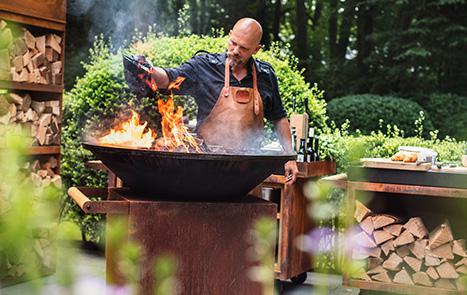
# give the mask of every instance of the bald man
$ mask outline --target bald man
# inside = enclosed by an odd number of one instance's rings
[[[229,38],[227,44],[227,53],[218,53],[197,55],[176,68],[164,69],[157,67],[153,69],[152,77],[160,89],[166,89],[171,81],[181,76],[186,78],[177,94],[192,95],[198,105],[197,124],[197,133],[201,135],[207,144],[223,146],[227,148],[238,149],[258,148],[264,134],[264,117],[273,123],[280,142],[286,152],[292,152],[290,128],[279,94],[277,78],[273,69],[269,63],[255,59],[251,57],[261,49],[262,27],[256,20],[249,18],[243,18],[238,21],[229,33]],[[295,161],[287,162],[284,168],[288,183],[294,183],[298,171]]]

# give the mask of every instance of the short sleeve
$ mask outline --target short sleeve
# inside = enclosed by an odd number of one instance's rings
[[[266,119],[270,120],[271,121],[276,121],[283,118],[287,116],[287,114],[283,106],[280,96],[277,78],[274,72],[271,72],[270,79],[272,85],[271,98],[271,107],[269,112],[265,114]]]

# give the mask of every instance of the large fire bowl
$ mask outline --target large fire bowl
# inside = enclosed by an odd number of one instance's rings
[[[89,150],[122,180],[125,186],[129,187],[133,191],[151,199],[193,201],[213,201],[217,202],[238,200],[242,198],[252,189],[271,174],[278,170],[288,161],[294,159],[294,155],[275,154],[257,155],[242,155],[195,153],[165,152],[142,149],[84,143],[84,147]]]

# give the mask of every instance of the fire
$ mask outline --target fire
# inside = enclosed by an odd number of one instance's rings
[[[110,130],[108,134],[100,138],[100,142],[104,144],[110,144],[137,147],[142,147],[150,149],[170,151],[183,151],[187,152],[194,151],[200,153],[202,151],[195,139],[190,133],[188,129],[183,122],[183,108],[179,106],[175,108],[172,92],[166,102],[162,99],[158,99],[158,110],[162,117],[161,124],[162,136],[156,139],[156,132],[147,127],[147,122],[140,123],[140,115],[132,110],[132,115],[129,120]],[[179,77],[169,85],[168,90],[178,89],[185,78]],[[149,86],[151,81],[146,80]],[[158,88],[154,83],[154,87]]]
[[[123,146],[138,147],[151,148],[154,141],[156,137],[156,133],[150,128],[146,131],[145,130],[147,126],[147,121],[140,125],[140,115],[132,110],[132,114],[131,118],[127,121],[122,123],[115,128],[111,129],[108,134],[100,138],[100,142],[106,144],[125,145]]]

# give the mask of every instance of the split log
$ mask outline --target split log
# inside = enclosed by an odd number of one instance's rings
[[[441,264],[441,260],[437,257],[432,256],[425,252],[425,265],[428,266],[439,266]]]
[[[439,279],[439,275],[435,268],[433,267],[428,267],[426,271],[426,272],[430,278],[434,279],[432,280],[437,280]]]
[[[420,285],[431,287],[433,286],[433,283],[429,276],[424,272],[417,272],[412,275],[412,279],[415,284]]]
[[[45,108],[45,103],[43,102],[36,101],[32,101],[31,106],[34,111],[39,115],[40,115],[44,112]]]
[[[452,232],[449,224],[447,220],[445,220],[444,223],[439,226],[429,234],[429,242],[428,246],[432,249],[436,248],[444,244],[453,240]]]
[[[397,218],[393,216],[384,214],[380,214],[373,217],[373,222],[374,228],[375,230],[392,224],[396,222],[397,220]]]
[[[414,217],[410,219],[409,220],[403,227],[408,230],[411,234],[420,239],[424,238],[428,233],[428,232],[420,217]]]
[[[371,276],[371,275],[378,274],[385,272],[387,272],[386,269],[383,268],[383,266],[379,265],[367,271],[367,274]]]
[[[405,245],[397,248],[396,249],[396,253],[402,258],[406,257],[406,256],[410,255],[409,245]]]
[[[409,256],[407,256],[402,259],[407,263],[407,264],[414,272],[418,272],[421,270],[422,262],[422,261],[416,258]]]
[[[398,236],[400,235],[403,228],[404,227],[400,224],[393,224],[384,227],[383,230],[389,233],[394,236]]]
[[[61,73],[62,65],[61,61],[56,61],[51,64],[51,71],[52,75],[57,74]]]
[[[16,56],[21,55],[21,56],[25,54],[28,50],[27,46],[25,42],[22,38],[16,38],[14,42],[14,55]]]
[[[38,51],[44,54],[45,54],[46,48],[46,36],[44,35],[42,36],[36,37],[36,47]]]
[[[381,248],[381,249],[386,256],[389,255],[390,252],[395,250],[394,243],[393,245],[393,240],[390,240],[380,246]]]
[[[460,276],[459,275],[453,265],[449,262],[445,262],[440,265],[436,267],[436,269],[438,273],[441,278],[452,279],[456,279]]]
[[[442,279],[436,280],[434,284],[436,288],[441,288],[455,290],[456,288],[456,287],[449,279],[445,279],[441,278]]]
[[[355,211],[354,216],[358,223],[359,221],[359,224],[362,220],[370,214],[372,213],[370,209],[367,208],[367,207],[357,200],[355,202]]]
[[[369,248],[373,248],[377,246],[373,239],[364,232],[363,231],[356,235],[355,235],[353,239],[355,243],[361,246]]]
[[[362,270],[357,271],[350,276],[353,278],[358,279],[366,281],[371,281],[371,277],[362,269]]]
[[[13,64],[15,68],[16,72],[20,72],[23,68],[23,57],[21,56],[16,56],[13,60]]]
[[[415,239],[413,235],[407,230],[404,230],[401,235],[394,240],[394,246],[396,246],[396,247],[409,244],[415,241]]]
[[[28,49],[35,49],[36,40],[35,38],[28,30],[24,29],[24,31],[23,38],[25,42]]]
[[[378,266],[383,265],[381,264],[385,261],[381,258],[379,257],[371,257],[369,258],[368,259],[368,269],[373,269],[377,267]]]
[[[373,236],[375,241],[377,245],[379,245],[387,241],[392,239],[393,236],[389,233],[383,230],[377,230],[373,232]],[[369,219],[368,217],[367,219]]]
[[[57,41],[57,40],[52,34],[48,34],[46,37],[46,46],[51,48],[58,53],[61,53],[61,47]]]
[[[403,267],[399,272],[395,274],[393,281],[397,283],[412,285],[414,285],[414,282],[413,282],[411,277]]]
[[[372,218],[369,216],[363,220],[363,221],[359,223],[360,228],[368,234],[371,235],[373,233],[374,229]]]
[[[52,119],[52,115],[48,113],[42,113],[39,119],[39,126],[45,127],[49,125],[50,124]]]
[[[370,278],[373,280],[386,283],[390,283],[392,282],[387,272],[386,271],[381,273],[380,273],[373,276]]]
[[[409,249],[414,256],[419,259],[423,259],[425,255],[425,249],[427,246],[428,241],[427,239],[424,239],[420,240],[416,240],[414,243],[410,244],[409,245]]]
[[[463,257],[467,257],[466,250],[466,240],[462,239],[458,240],[454,240],[452,250],[454,254]]]
[[[451,243],[447,243],[440,246],[429,251],[430,255],[436,256],[440,258],[441,258],[450,259],[448,260],[454,259],[454,256],[452,248]]]
[[[386,269],[392,271],[399,271],[401,267],[401,263],[403,262],[402,258],[401,258],[395,253],[391,253],[391,255],[384,261],[382,266]]]

